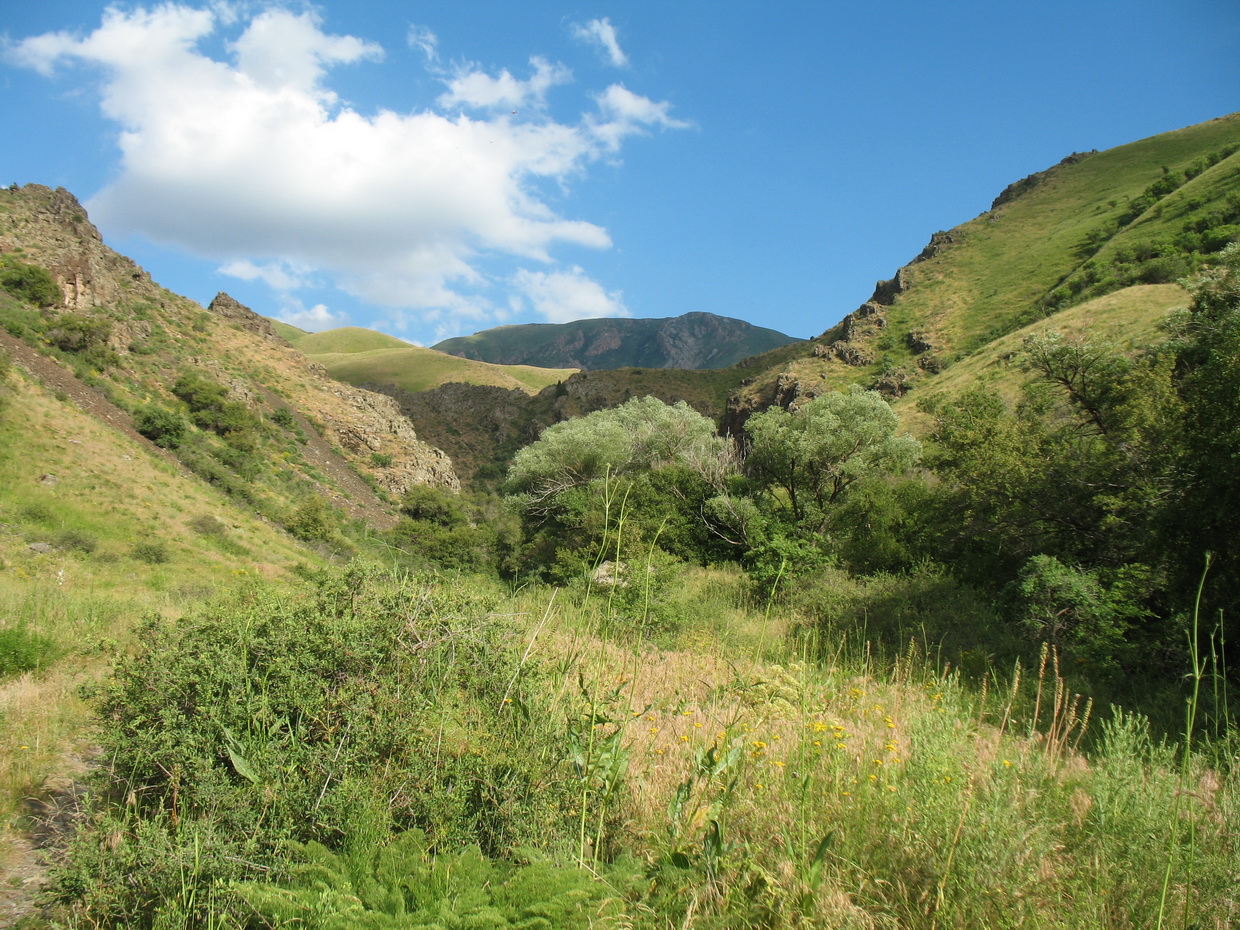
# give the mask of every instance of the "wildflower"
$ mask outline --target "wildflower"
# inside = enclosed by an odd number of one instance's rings
[[[690,738],[688,735],[681,735],[680,737],[680,741],[683,742],[688,742]]]
[[[822,741],[820,740],[814,740],[812,744],[816,747],[821,747],[822,745]]]
[[[703,724],[700,722],[695,722],[694,725],[695,728],[702,728]]]
[[[660,731],[658,727],[651,727],[649,733],[650,731],[651,735],[655,735],[659,733]]]
[[[1004,767],[1009,768],[1013,765],[1012,764],[1010,760],[1004,759],[1002,763]]]
[[[785,763],[781,761],[776,760],[772,760],[772,764],[776,766],[781,768],[785,767]]]
[[[816,720],[812,725],[815,732],[823,732],[827,730],[828,726],[820,720]]]

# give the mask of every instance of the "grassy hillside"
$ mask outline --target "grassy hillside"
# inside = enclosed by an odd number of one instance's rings
[[[576,369],[546,369],[523,366],[494,365],[455,357],[430,349],[408,345],[376,332],[341,343],[332,335],[340,331],[330,331],[300,340],[297,346],[314,361],[324,366],[333,377],[354,385],[371,384],[391,385],[406,391],[425,391],[447,383],[462,383],[512,388],[533,394],[572,375]],[[379,345],[384,340],[390,340],[400,345]]]
[[[276,334],[290,343],[295,344],[302,338],[313,334],[292,325],[276,319],[269,320]]]
[[[1056,330],[1070,337],[1105,341],[1127,352],[1159,342],[1165,336],[1158,326],[1170,309],[1187,305],[1188,294],[1177,284],[1135,286],[1084,302],[1019,329],[987,344],[920,386],[917,390],[897,399],[894,404],[906,424],[916,432],[922,421],[915,408],[924,399],[956,395],[972,387],[986,385],[1012,403],[1016,400],[1021,386],[1030,376],[1021,369],[1021,347],[1026,338]]]
[[[300,336],[292,343],[308,355],[328,355],[364,352],[386,349],[412,348],[411,344],[389,335],[358,327],[344,327]]]
[[[846,326],[834,327],[793,358],[781,357],[740,390],[741,407],[752,410],[773,402],[787,402],[788,391],[777,388],[778,381],[799,383],[809,395],[828,386],[852,383],[877,387],[897,395],[911,389],[928,389],[938,375],[1003,336],[1045,317],[1051,320],[1079,302],[1133,285],[1170,283],[1193,268],[1206,254],[1240,235],[1240,115],[1232,115],[1106,151],[1077,156],[1012,186],[990,211],[935,238],[925,252],[877,290],[871,316],[857,316],[850,334]],[[1148,291],[1134,305],[1134,315],[1156,319],[1177,301],[1166,291],[1167,303]]]

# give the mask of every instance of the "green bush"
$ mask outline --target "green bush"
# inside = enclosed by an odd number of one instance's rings
[[[175,623],[152,617],[138,632],[143,652],[121,666],[102,709],[104,757],[112,762],[99,793],[120,800],[82,827],[57,890],[60,899],[77,903],[105,925],[153,927],[165,902],[183,901],[186,886],[196,893],[197,920],[210,906],[208,891],[232,880],[282,874],[289,841],[319,843],[331,849],[378,846],[400,830],[422,829],[435,850],[474,844],[491,858],[527,844],[554,851],[571,843],[574,777],[564,763],[566,719],[542,702],[553,699],[502,620],[492,617],[493,597],[464,588],[393,579],[357,567],[326,577],[304,597],[255,587]]]
[[[41,266],[19,262],[7,256],[0,260],[0,287],[16,298],[36,307],[49,307],[60,303],[63,298],[60,288],[49,271]]]
[[[183,416],[178,412],[154,403],[149,403],[139,408],[134,417],[135,430],[160,447],[174,449],[180,446],[189,427]]]
[[[55,658],[58,651],[55,643],[48,637],[20,626],[0,628],[0,679],[43,668]]]
[[[133,544],[132,555],[136,560],[153,565],[166,563],[171,559],[166,544],[161,541],[145,541]]]

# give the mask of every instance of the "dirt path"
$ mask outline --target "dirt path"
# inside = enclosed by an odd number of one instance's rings
[[[76,754],[66,759],[59,773],[46,781],[39,796],[24,799],[14,822],[6,823],[0,836],[0,929],[16,927],[23,920],[40,916],[38,897],[49,881],[52,863],[68,838],[83,807],[82,782],[93,763]]]

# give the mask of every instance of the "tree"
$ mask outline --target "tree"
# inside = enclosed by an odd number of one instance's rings
[[[1183,600],[1191,598],[1209,551],[1214,557],[1205,604],[1221,610],[1232,628],[1228,638],[1233,641],[1240,633],[1240,518],[1240,457],[1240,243],[1221,251],[1218,263],[1189,283],[1194,298],[1189,309],[1171,320],[1172,344],[1177,359],[1176,384],[1185,411],[1178,427],[1183,447],[1176,486],[1166,509],[1164,545],[1179,553],[1176,583]]]
[[[725,451],[726,442],[717,435],[713,424],[682,401],[670,406],[650,396],[630,401],[620,407],[596,412],[547,427],[537,441],[517,452],[504,487],[526,513],[547,515],[566,491],[584,487],[606,477],[622,477],[674,465],[684,466],[700,474],[709,474]]]
[[[914,466],[920,457],[920,444],[912,437],[895,435],[900,421],[879,393],[855,389],[824,394],[793,410],[774,407],[750,417],[746,427],[751,442],[746,468],[760,484],[783,493],[776,497],[797,523],[808,520],[824,526],[827,512],[858,481],[866,477],[901,474]]]

